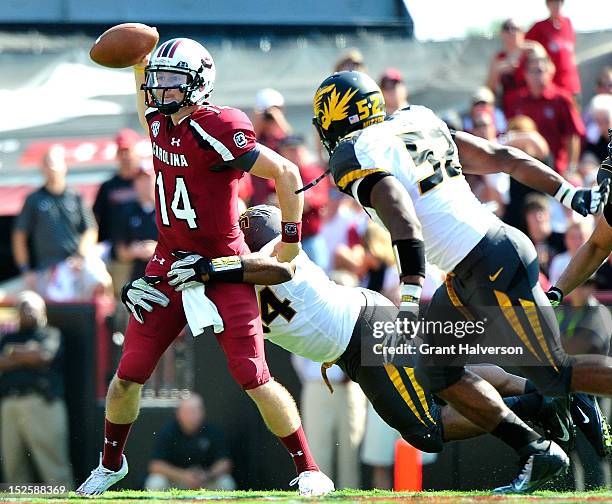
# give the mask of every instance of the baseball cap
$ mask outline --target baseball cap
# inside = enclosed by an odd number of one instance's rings
[[[382,75],[379,81],[381,88],[385,82],[403,82],[403,77],[401,73],[398,69],[394,68],[387,68]]]
[[[284,99],[281,93],[275,89],[269,88],[265,88],[258,91],[256,95],[255,102],[255,109],[258,111],[264,111],[272,107],[284,107]]]
[[[495,98],[494,94],[491,89],[485,86],[480,86],[472,96],[472,104],[480,103],[484,102],[485,103],[492,104],[495,102]]]
[[[133,130],[128,128],[120,129],[115,138],[115,142],[117,146],[117,149],[127,149],[132,147],[138,143],[142,138],[138,133]]]

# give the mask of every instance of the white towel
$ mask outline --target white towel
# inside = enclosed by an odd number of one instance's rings
[[[199,285],[182,291],[182,299],[184,312],[191,331],[194,337],[202,333],[206,327],[213,326],[214,333],[221,333],[224,329],[224,324],[215,304],[206,296],[204,285]]]

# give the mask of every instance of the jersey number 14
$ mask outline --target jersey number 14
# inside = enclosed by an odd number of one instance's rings
[[[190,229],[197,229],[197,218],[195,210],[191,205],[188,192],[183,177],[177,176],[175,180],[175,190],[170,207],[176,219],[186,221]],[[170,221],[167,206],[163,176],[161,171],[157,174],[156,182],[159,198],[160,215],[163,225],[170,226]]]

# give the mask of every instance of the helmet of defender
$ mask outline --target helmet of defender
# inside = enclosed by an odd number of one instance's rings
[[[179,111],[181,107],[203,104],[213,90],[216,73],[214,62],[209,52],[200,44],[193,40],[185,38],[174,38],[160,45],[154,52],[145,70],[145,83],[141,86],[145,93],[145,98],[147,106],[158,109],[163,115],[170,115]],[[167,97],[167,92],[173,88],[183,93],[183,99],[178,102]]]
[[[239,222],[241,230],[243,231],[245,237],[245,241],[252,252],[259,252],[264,246],[277,237],[281,235],[281,213],[279,208],[268,205],[258,205],[249,208],[241,214]]]
[[[386,115],[384,98],[379,87],[373,79],[364,73],[356,71],[345,71],[335,73],[324,80],[316,91],[313,102],[314,117],[313,123],[326,150],[331,154],[341,139],[352,132],[383,121]]]

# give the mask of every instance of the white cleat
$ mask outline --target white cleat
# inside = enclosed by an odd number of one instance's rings
[[[100,461],[98,467],[93,470],[88,478],[77,488],[76,493],[78,495],[98,495],[104,492],[113,485],[125,477],[128,472],[128,466],[126,457],[122,454],[122,463],[121,468],[117,471],[112,471],[106,468],[102,465],[102,454],[100,454]]]
[[[335,490],[334,484],[331,479],[322,472],[318,471],[305,471],[301,473],[294,479],[290,483],[290,487],[298,483],[299,495],[302,496],[320,496],[329,494]]]

